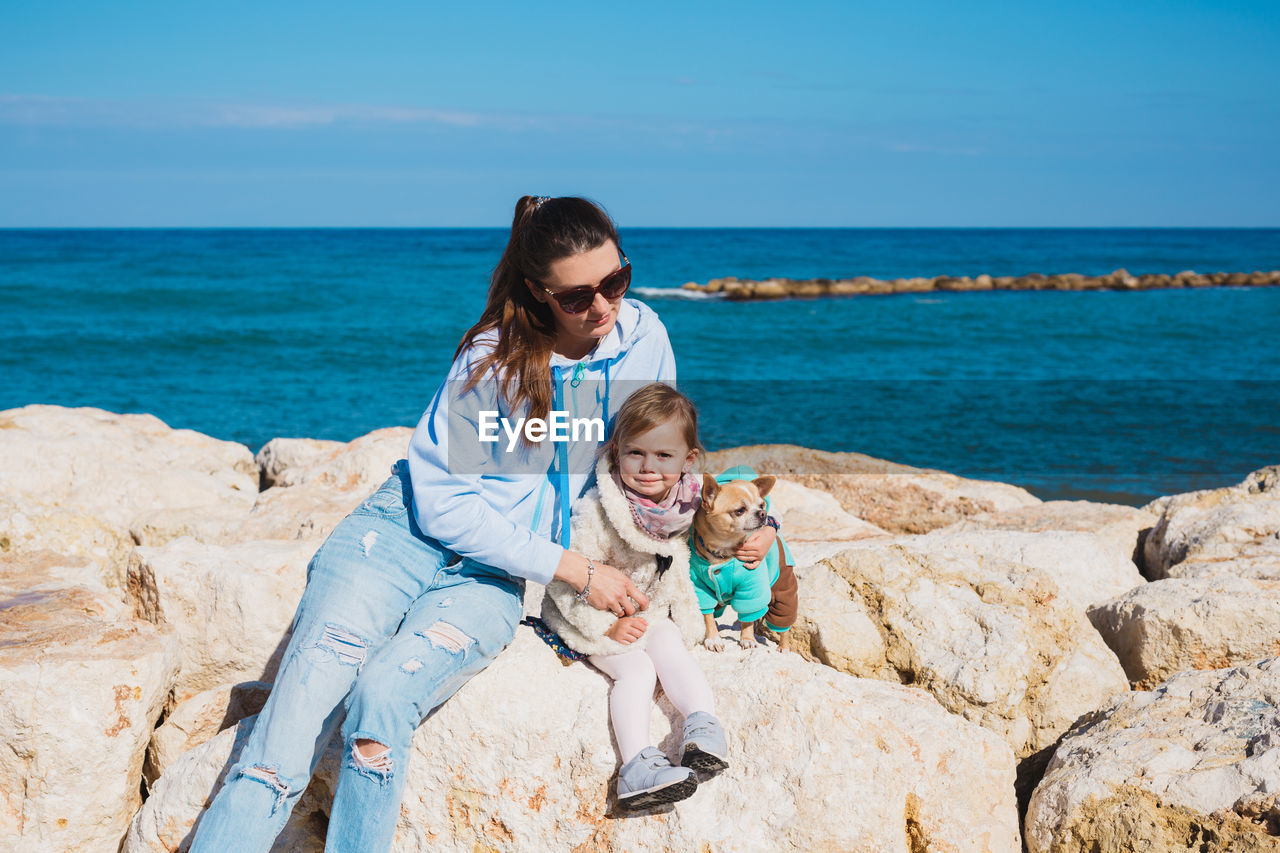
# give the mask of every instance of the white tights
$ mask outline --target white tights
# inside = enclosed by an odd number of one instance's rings
[[[628,762],[650,743],[649,727],[655,680],[660,680],[663,690],[674,707],[685,717],[696,711],[714,714],[713,697],[705,676],[686,647],[677,627],[668,616],[649,620],[644,649],[613,655],[592,655],[587,660],[614,680],[610,696],[611,720],[623,762]]]

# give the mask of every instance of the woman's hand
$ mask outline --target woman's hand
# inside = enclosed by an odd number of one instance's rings
[[[568,583],[579,593],[590,583],[586,602],[598,610],[611,612],[618,616],[630,616],[648,607],[648,598],[637,589],[629,577],[618,569],[607,564],[596,562],[594,573],[589,576],[587,559],[581,555],[570,551],[564,551],[554,577]]]
[[[639,639],[647,629],[647,621],[640,616],[628,616],[620,618],[605,632],[605,636],[621,644],[630,644]]]
[[[734,555],[748,569],[755,569],[772,548],[777,536],[777,532],[772,526],[766,525],[755,532],[738,548]]]

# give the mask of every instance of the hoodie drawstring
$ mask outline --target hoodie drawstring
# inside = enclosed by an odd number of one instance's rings
[[[557,442],[555,454],[559,471],[557,487],[560,499],[560,531],[559,544],[567,551],[570,547],[570,537],[569,520],[571,503],[568,468],[568,450],[566,442]],[[559,366],[552,366],[553,392],[553,410],[562,410],[563,402],[561,383],[561,370]]]

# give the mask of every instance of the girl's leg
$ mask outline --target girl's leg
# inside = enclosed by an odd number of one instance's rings
[[[714,716],[714,704],[713,695],[705,676],[686,646],[678,628],[670,618],[660,618],[652,621],[646,632],[645,651],[651,660],[664,692],[677,710],[686,717],[695,712],[701,711]]]
[[[413,735],[421,721],[496,657],[512,640],[522,609],[522,583],[465,561],[441,571],[434,587],[415,600],[395,636],[368,658],[352,692],[343,731],[344,755],[328,829],[326,851],[388,851],[394,838]]]
[[[631,761],[639,752],[651,743],[649,734],[651,710],[656,677],[653,663],[643,649],[618,655],[592,655],[588,661],[614,680],[609,699],[612,725],[624,766]]]
[[[444,565],[446,555],[430,540],[402,541],[391,489],[399,488],[399,481],[394,478],[338,525],[310,563],[307,584],[294,620],[293,633],[269,698],[256,721],[237,763],[229,771],[223,786],[199,823],[191,852],[268,851],[308,783],[319,756],[341,718],[342,704],[367,656],[393,633],[416,596]]]

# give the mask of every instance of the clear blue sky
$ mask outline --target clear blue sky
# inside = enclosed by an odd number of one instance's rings
[[[1271,2],[795,2],[608,3],[370,2],[25,2],[0,6],[0,226],[504,225],[519,194],[584,194],[603,201],[623,226],[1251,226],[1280,226],[1280,6]]]

